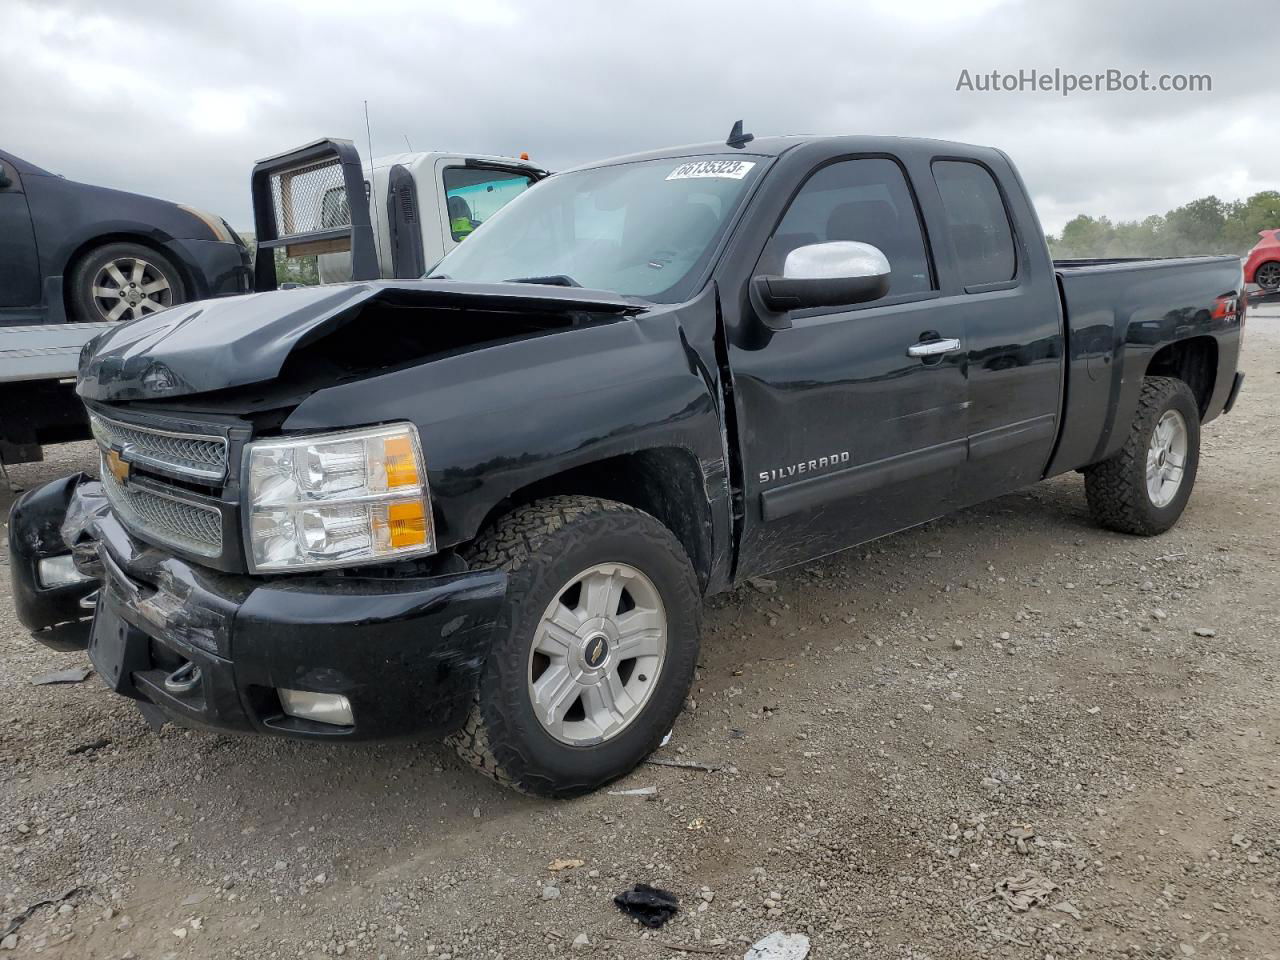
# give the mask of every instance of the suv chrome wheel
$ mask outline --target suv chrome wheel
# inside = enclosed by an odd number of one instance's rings
[[[641,712],[656,687],[667,653],[667,619],[661,596],[651,580],[637,568],[620,564],[596,564],[570,580],[549,604],[537,626],[529,656],[528,691],[537,718],[547,732],[559,742],[577,747],[605,742],[621,733]]]
[[[1164,412],[1151,434],[1146,463],[1147,492],[1152,504],[1158,507],[1167,506],[1177,494],[1182,482],[1188,447],[1188,434],[1185,420],[1177,410],[1169,409]]]
[[[92,286],[93,301],[103,319],[110,321],[131,320],[166,309],[173,304],[173,293],[170,281],[155,265],[141,258],[127,257],[108,261],[95,274]]]

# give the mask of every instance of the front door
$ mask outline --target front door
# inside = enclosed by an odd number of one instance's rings
[[[32,307],[40,302],[40,278],[36,245],[27,200],[15,166],[0,158],[0,307]]]
[[[873,244],[885,253],[891,267],[891,287],[886,298],[854,307],[793,312],[791,329],[770,331],[750,315],[731,333],[729,361],[733,373],[747,513],[738,572],[743,577],[805,561],[937,516],[953,506],[959,472],[967,453],[967,391],[962,313],[939,307],[936,275],[921,227],[920,215],[903,169],[891,158],[842,159],[813,171],[792,200],[763,251],[755,273],[780,273],[787,253],[799,246],[826,241],[855,240]]]

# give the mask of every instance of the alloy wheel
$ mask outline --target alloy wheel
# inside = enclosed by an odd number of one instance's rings
[[[100,268],[94,278],[92,289],[93,302],[102,318],[109,322],[131,320],[163,310],[173,305],[173,292],[169,279],[153,264],[138,257],[125,257],[110,261]]]
[[[528,694],[540,724],[556,741],[575,746],[590,746],[616,737],[641,713],[657,685],[667,652],[667,618],[660,594],[650,579],[638,569],[622,563],[597,564],[573,577],[552,599],[535,630],[528,666]]]

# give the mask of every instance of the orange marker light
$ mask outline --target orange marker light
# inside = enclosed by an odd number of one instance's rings
[[[419,486],[420,480],[410,437],[401,435],[389,437],[384,440],[384,459],[386,467],[387,483],[389,488],[414,487]]]
[[[427,523],[422,502],[418,501],[390,504],[387,509],[388,546],[393,549],[425,545],[427,541]]]
[[[523,161],[528,161],[530,158],[528,151],[522,151],[518,157]]]

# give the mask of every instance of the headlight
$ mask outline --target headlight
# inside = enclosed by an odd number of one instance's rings
[[[435,553],[435,539],[426,475],[417,430],[411,423],[280,440],[249,443],[246,456],[250,567],[256,572],[340,566]]]

